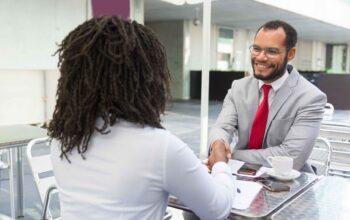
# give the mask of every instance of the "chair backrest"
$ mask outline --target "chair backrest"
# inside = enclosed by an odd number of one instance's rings
[[[332,154],[329,173],[332,175],[337,175],[345,177],[350,177],[350,125],[341,123],[329,123],[327,124],[322,124],[319,135],[324,138],[328,139],[332,146],[333,152]]]
[[[56,188],[56,180],[53,174],[53,172],[50,154],[50,149],[48,143],[48,137],[42,138],[34,139],[28,143],[26,151],[29,164],[34,178],[35,184],[39,194],[40,199],[44,207],[44,211],[47,210],[48,218],[52,219],[51,213],[47,208],[48,203],[47,196],[48,197],[47,193],[52,191],[52,188]],[[43,218],[46,219],[45,212]]]
[[[330,143],[327,139],[319,137],[316,140],[315,144],[308,161],[310,164],[316,168],[316,174],[319,175],[325,175],[327,176],[329,172],[331,158],[332,156],[332,148]]]
[[[350,177],[350,141],[341,141],[331,140],[330,142],[333,147],[333,153],[331,159],[330,170],[330,174],[332,175],[336,175],[346,177]]]
[[[350,123],[339,122],[327,121],[322,121],[321,125],[321,129],[339,130],[344,131],[349,131],[350,129]]]
[[[327,129],[321,128],[320,131],[319,136],[322,137],[329,139],[327,140],[342,141],[350,141],[350,131],[347,131],[345,128],[342,132],[342,130],[336,130],[332,128]]]

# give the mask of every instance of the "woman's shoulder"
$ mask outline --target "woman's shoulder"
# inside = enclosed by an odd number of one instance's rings
[[[166,140],[168,143],[168,145],[186,145],[182,140],[168,130],[159,128],[154,128],[154,130],[157,134],[158,137],[161,137],[161,139]]]

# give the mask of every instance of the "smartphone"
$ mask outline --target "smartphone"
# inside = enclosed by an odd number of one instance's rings
[[[242,167],[240,167],[237,171],[238,174],[251,175],[253,176],[256,175],[257,171],[260,169],[261,165],[254,164],[244,163]]]
[[[268,190],[273,192],[290,191],[290,186],[287,185],[283,183],[273,181],[271,180],[266,179],[262,180],[256,181],[262,184],[264,188]]]

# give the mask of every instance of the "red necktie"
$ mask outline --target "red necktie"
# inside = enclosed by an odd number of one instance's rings
[[[262,87],[264,94],[263,100],[259,106],[255,116],[251,131],[251,133],[248,146],[249,149],[259,149],[262,147],[265,130],[268,117],[269,106],[268,103],[268,95],[270,88],[271,90],[271,85],[267,85],[265,83]]]

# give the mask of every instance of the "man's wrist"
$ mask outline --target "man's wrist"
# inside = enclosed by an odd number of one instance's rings
[[[226,148],[224,142],[223,142],[219,140],[220,141],[214,141],[213,146],[212,144],[212,149],[211,154],[215,155],[215,156],[218,161],[227,162],[226,152]]]
[[[224,146],[225,148],[226,142],[224,140],[220,139],[217,139],[213,141],[210,147],[210,153],[213,149],[214,148],[220,146]]]

